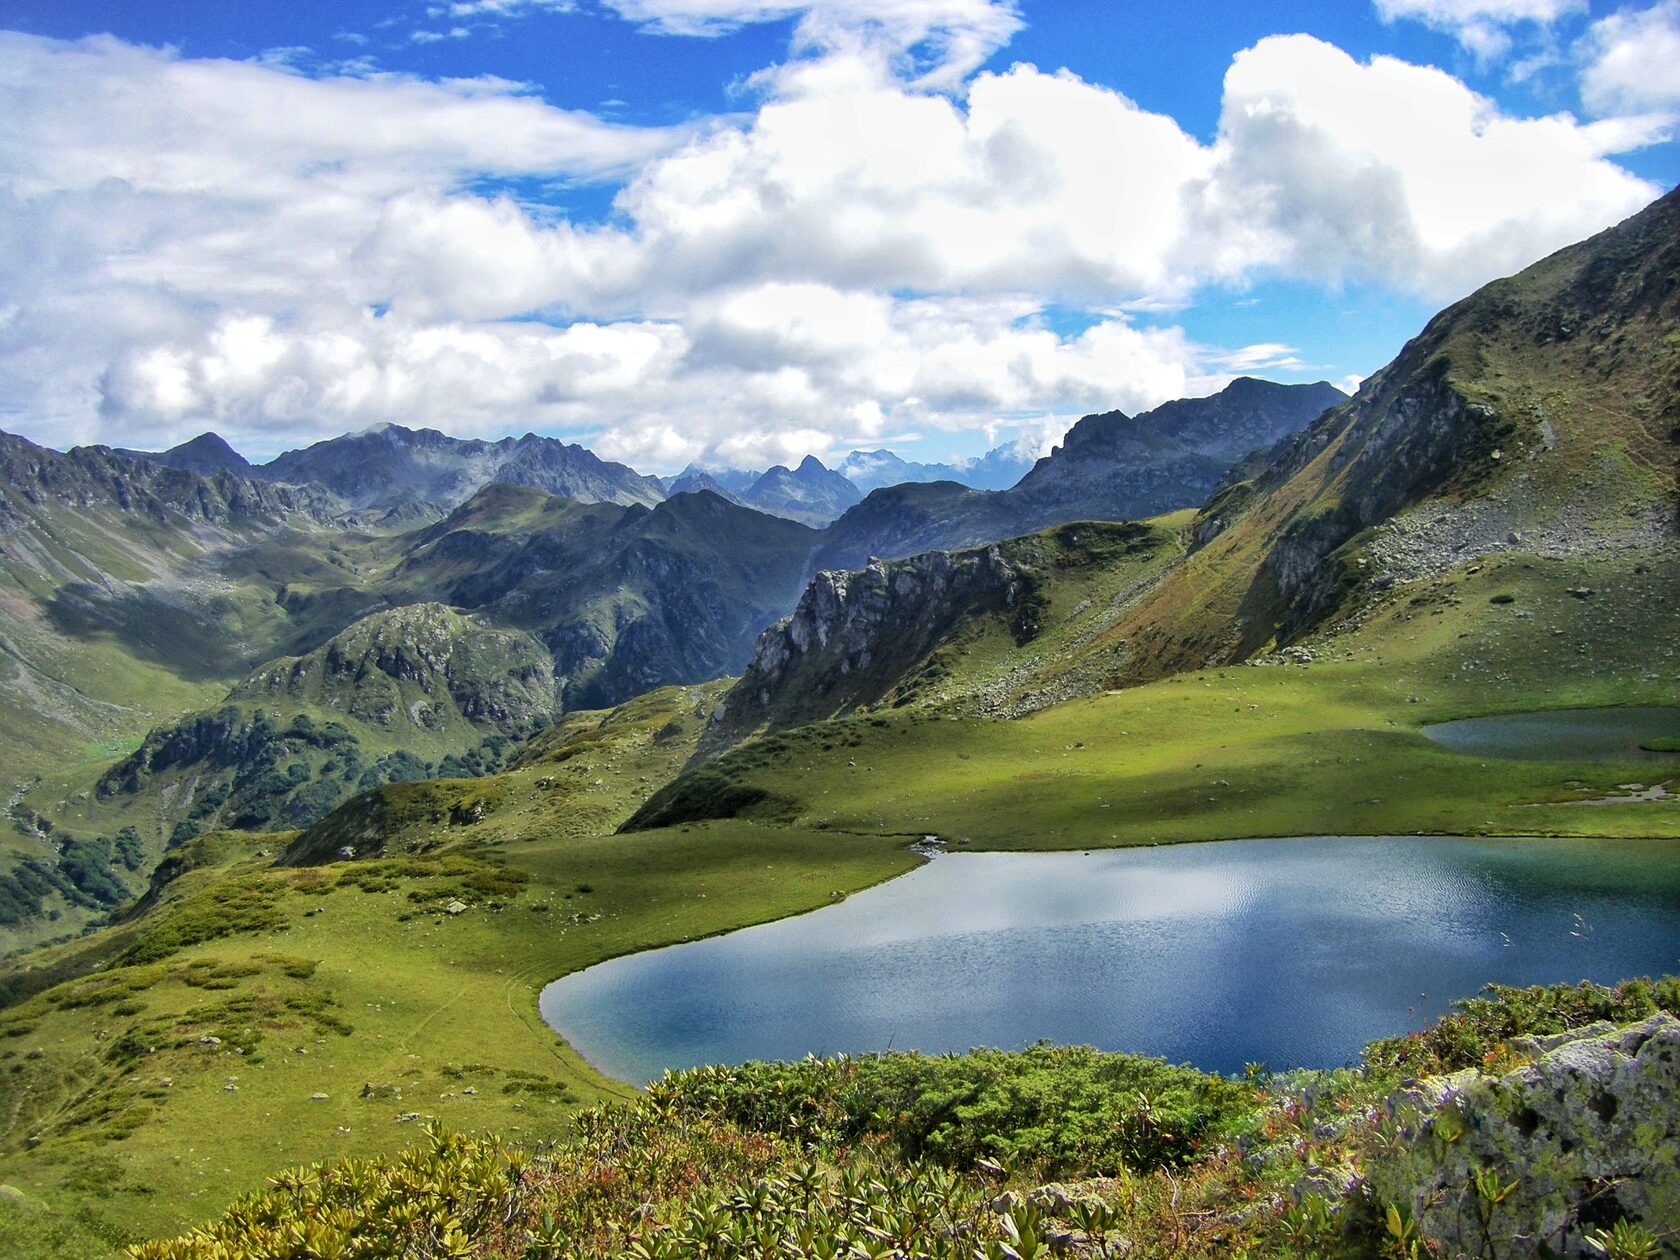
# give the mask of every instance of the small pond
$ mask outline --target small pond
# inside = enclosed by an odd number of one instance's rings
[[[1680,753],[1647,750],[1641,744],[1680,738],[1680,707],[1627,707],[1623,708],[1575,709],[1510,714],[1455,720],[1421,728],[1422,735],[1458,753],[1495,758],[1583,763],[1663,763],[1680,770]]]
[[[1041,1039],[1147,1053],[1230,1073],[1252,1060],[1278,1066],[1328,1066],[1354,1061],[1367,1041],[1417,1028],[1488,981],[1522,984],[1680,972],[1680,842],[1366,837],[1256,840],[1073,853],[944,854],[909,874],[819,911],[719,937],[614,960],[557,980],[540,995],[543,1018],[604,1072],[632,1082],[654,1079],[667,1067],[891,1048],[947,1051],[987,1045],[1017,1048]]]

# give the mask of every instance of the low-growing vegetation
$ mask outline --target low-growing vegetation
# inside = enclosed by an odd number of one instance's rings
[[[1439,1253],[1405,1209],[1360,1190],[1360,1169],[1394,1141],[1379,1100],[1434,1049],[1407,1057],[1378,1044],[1362,1069],[1228,1079],[1133,1056],[1043,1045],[1020,1052],[978,1051],[965,1055],[887,1054],[709,1068],[670,1074],[633,1102],[588,1110],[565,1140],[531,1147],[429,1129],[424,1142],[389,1159],[312,1165],[275,1176],[268,1191],[237,1203],[220,1221],[176,1239],[132,1247],[132,1260],[257,1260],[391,1256],[669,1260],[696,1257],[814,1260],[889,1256],[899,1260],[1030,1260],[1051,1255],[1176,1259],[1334,1256],[1416,1260]],[[1617,985],[1487,990],[1412,1044],[1452,1044],[1450,1055],[1483,1061],[1502,1052],[1511,1030],[1556,1031],[1595,1015],[1632,1016],[1673,996],[1680,979]],[[1618,1220],[1583,1233],[1611,1257],[1656,1256],[1674,1239],[1652,1224]],[[1472,1169],[1466,1188],[1496,1203],[1511,1192],[1498,1170]],[[1519,1241],[1488,1234],[1488,1254],[1504,1254]],[[1333,1168],[1345,1169],[1346,1192],[1334,1190]]]

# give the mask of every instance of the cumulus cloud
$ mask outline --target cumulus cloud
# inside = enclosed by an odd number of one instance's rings
[[[793,15],[815,43],[760,84],[767,95],[751,114],[676,131],[613,126],[499,81],[431,82],[377,75],[310,78],[282,66],[191,59],[106,39],[69,43],[0,35],[0,400],[24,411],[32,437],[148,446],[216,427],[257,454],[386,419],[486,434],[538,427],[586,435],[605,454],[660,469],[703,455],[758,465],[921,433],[1028,423],[1034,441],[1082,410],[1142,407],[1216,387],[1239,370],[1303,370],[1289,346],[1208,347],[1116,311],[1169,311],[1206,284],[1275,273],[1336,283],[1349,277],[1449,298],[1624,216],[1657,193],[1610,160],[1651,133],[1638,119],[1511,118],[1443,72],[1381,58],[1365,64],[1306,36],[1262,41],[1232,62],[1217,139],[1206,145],[1111,88],[1026,65],[965,76],[961,93],[939,91],[857,30],[891,27],[888,47],[937,46],[946,66],[978,65],[953,33],[994,48],[1018,21],[1011,6],[974,0],[749,4],[738,0],[621,0],[626,16],[670,30]],[[580,224],[514,190],[586,180],[620,188],[608,222]],[[1052,303],[1087,311],[1089,327],[1059,332],[1043,314]]]
[[[1485,59],[1503,55],[1511,48],[1511,28],[1524,24],[1545,26],[1567,15],[1586,12],[1587,0],[1376,0],[1376,8],[1385,21],[1411,19],[1451,34],[1476,55]]]
[[[499,434],[511,424],[588,432],[596,449],[611,457],[668,466],[708,455],[759,467],[814,451],[831,455],[915,425],[950,430],[984,425],[1002,414],[1043,406],[1074,414],[1100,406],[1139,408],[1227,379],[1200,375],[1197,348],[1176,331],[1137,329],[1120,320],[1105,321],[1069,338],[1038,327],[1020,302],[930,299],[903,301],[803,286],[772,285],[721,296],[687,322],[626,320],[608,324],[418,322],[364,314],[288,327],[267,316],[227,315],[197,334],[135,347],[120,355],[100,383],[105,414],[115,428],[141,419],[168,440],[188,436],[208,425],[257,450],[274,450],[326,416],[439,425],[457,433]]]
[[[1531,119],[1513,118],[1445,72],[1381,56],[1362,64],[1333,46],[1307,36],[1271,37],[1238,55],[1227,74],[1213,173],[1193,190],[1201,231],[1190,243],[1206,268],[1240,275],[1262,265],[1327,281],[1359,277],[1445,299],[1521,266],[1634,211],[1661,191],[1609,160],[1616,147],[1637,138],[1629,131],[1585,125],[1565,114]]]
[[[1623,9],[1592,24],[1580,47],[1586,64],[1581,79],[1582,103],[1598,114],[1652,111],[1671,117],[1680,112],[1680,0],[1665,0],[1645,10]]]

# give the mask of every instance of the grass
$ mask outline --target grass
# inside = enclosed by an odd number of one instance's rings
[[[578,1106],[628,1093],[592,1070],[539,1020],[535,996],[550,979],[607,958],[815,908],[915,865],[899,838],[835,836],[727,822],[628,837],[605,834],[693,746],[697,689],[672,689],[626,706],[608,738],[585,718],[546,735],[516,771],[457,787],[495,792],[497,808],[466,824],[435,808],[449,784],[393,787],[391,856],[348,864],[273,869],[244,845],[207,848],[208,865],[185,872],[140,919],[11,964],[3,978],[14,981],[35,967],[56,983],[0,1012],[0,1160],[32,1212],[46,1205],[57,1228],[101,1238],[163,1234],[210,1216],[284,1165],[325,1156],[389,1153],[414,1138],[413,1112],[467,1131],[535,1140],[562,1134]],[[443,907],[457,897],[470,909],[452,917]]]
[[[1482,759],[1449,752],[1418,734],[1430,722],[1485,713],[1616,704],[1673,704],[1680,696],[1680,663],[1673,634],[1680,565],[1632,558],[1593,566],[1601,587],[1641,564],[1642,601],[1582,600],[1567,593],[1584,582],[1585,565],[1506,557],[1403,588],[1359,626],[1314,643],[1312,662],[1207,669],[1056,706],[1015,722],[975,722],[932,708],[881,711],[774,735],[738,748],[657,793],[632,826],[730,814],[809,828],[882,834],[931,833],[980,848],[1064,848],[1298,834],[1680,835],[1680,808],[1663,801],[1584,809],[1570,803],[1651,773],[1650,767],[1570,763]],[[1489,606],[1490,594],[1517,593],[1510,606]]]

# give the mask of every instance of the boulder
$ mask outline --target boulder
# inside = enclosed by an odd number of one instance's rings
[[[1402,1087],[1386,1101],[1387,1116],[1398,1132],[1366,1169],[1365,1188],[1380,1212],[1393,1204],[1411,1211],[1424,1238],[1439,1241],[1443,1254],[1507,1257],[1534,1256],[1542,1243],[1563,1255],[1591,1256],[1585,1235],[1624,1218],[1661,1233],[1680,1221],[1680,1019],[1662,1013],[1622,1029],[1601,1024],[1527,1042],[1526,1051],[1539,1055],[1532,1063],[1497,1077],[1472,1069]],[[1487,1190],[1477,1189],[1476,1174],[1482,1170]]]

